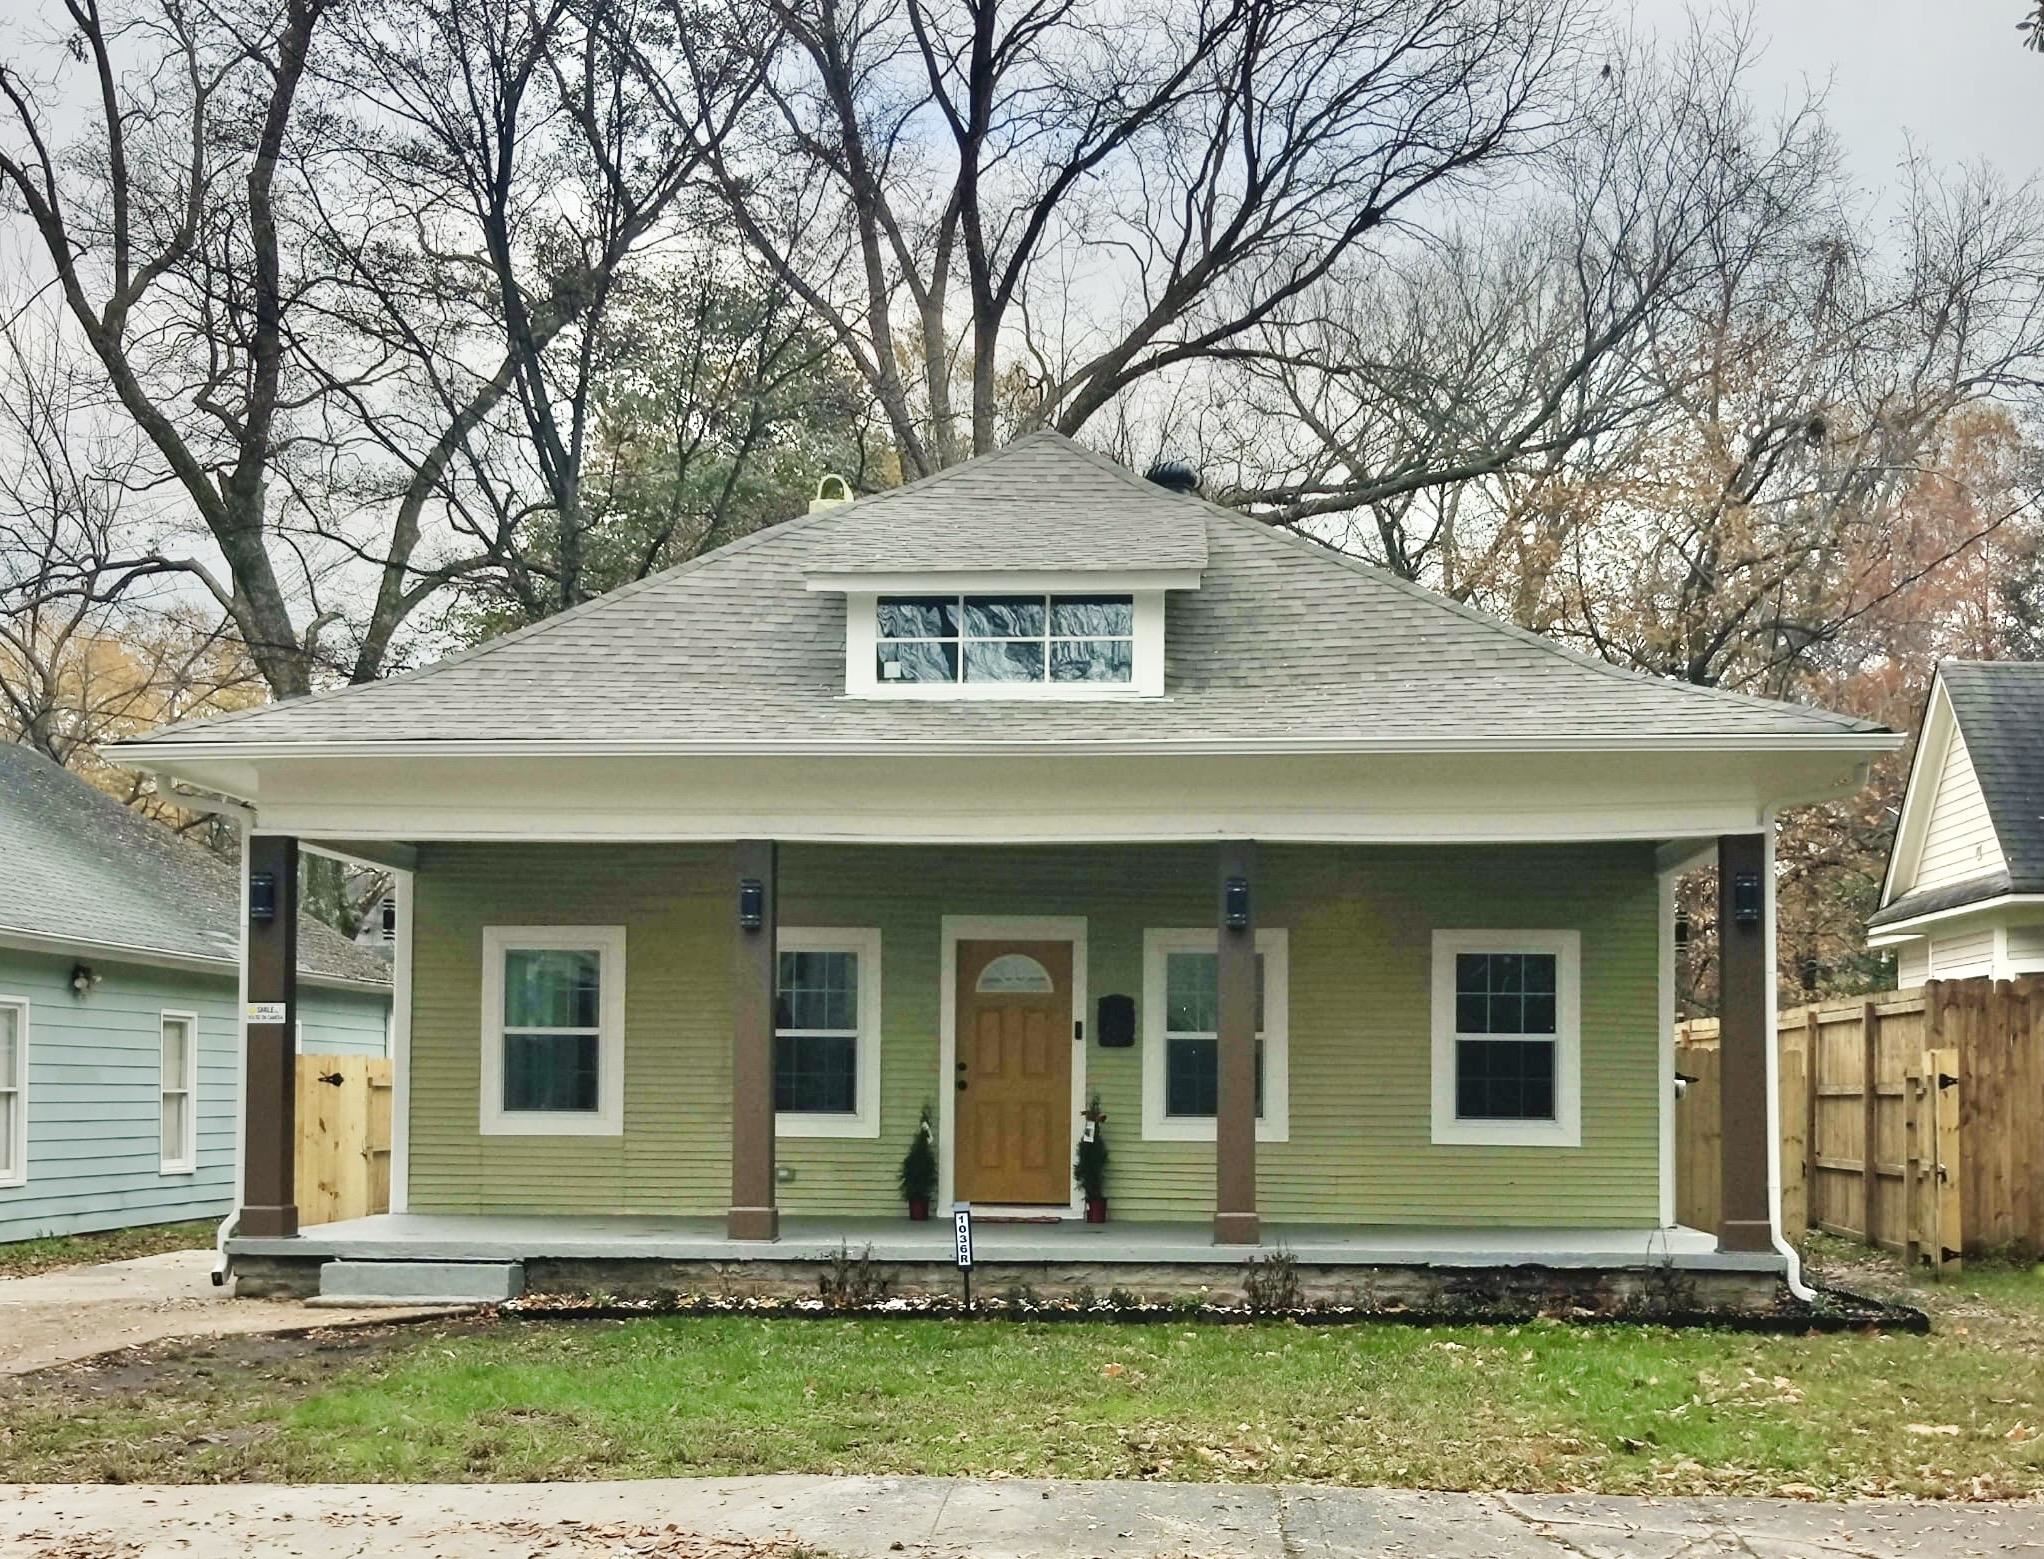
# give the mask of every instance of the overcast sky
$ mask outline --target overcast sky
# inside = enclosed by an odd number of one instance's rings
[[[1827,90],[1828,118],[1846,144],[1856,178],[1871,186],[1888,182],[1909,141],[1939,164],[1989,161],[2018,179],[2044,172],[2044,56],[2022,49],[2018,27],[2028,0],[1753,0],[1757,33],[1766,47],[1755,87],[1777,98],[1806,81]],[[1636,17],[1648,28],[1669,37],[1681,32],[1693,0],[1633,0]]]

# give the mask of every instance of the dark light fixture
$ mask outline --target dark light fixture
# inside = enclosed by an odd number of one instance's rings
[[[100,982],[101,978],[91,966],[81,962],[75,964],[71,972],[69,982],[74,995],[81,997],[88,995]]]
[[[1675,947],[1679,950],[1687,948],[1692,938],[1693,928],[1690,915],[1685,911],[1676,913],[1673,922],[1673,938]]]
[[[739,882],[738,919],[741,928],[748,931],[760,930],[764,925],[765,907],[765,885],[759,878],[744,878]]]
[[[277,883],[275,874],[271,872],[257,872],[251,874],[249,880],[249,917],[252,922],[267,923],[274,921],[277,911]]]
[[[1223,924],[1230,929],[1247,929],[1251,921],[1250,885],[1246,877],[1234,876],[1226,879],[1223,891]]]
[[[1734,924],[1745,927],[1758,926],[1762,918],[1762,884],[1760,874],[1752,872],[1739,872],[1734,875],[1732,900]]]

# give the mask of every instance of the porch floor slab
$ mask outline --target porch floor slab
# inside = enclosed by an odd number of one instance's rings
[[[1306,1266],[1617,1269],[1666,1264],[1690,1271],[1781,1272],[1786,1264],[1778,1254],[1720,1252],[1712,1235],[1692,1228],[1463,1228],[1266,1224],[1260,1245],[1217,1245],[1204,1225],[1179,1222],[1013,1222],[979,1219],[974,1226],[975,1259],[980,1265],[1044,1263],[1233,1265],[1283,1249]],[[954,1238],[948,1217],[917,1225],[902,1220],[784,1216],[776,1242],[737,1241],[726,1237],[722,1218],[398,1213],[312,1226],[294,1238],[231,1237],[227,1248],[235,1255],[352,1260],[516,1261],[525,1259],[816,1263],[844,1245],[886,1263],[950,1263]]]

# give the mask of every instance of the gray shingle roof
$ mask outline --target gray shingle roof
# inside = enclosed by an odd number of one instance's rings
[[[302,750],[331,743],[462,742],[830,751],[863,746],[995,747],[1031,743],[1221,747],[1244,752],[1309,745],[1456,745],[1504,737],[1531,744],[1684,738],[1728,741],[1878,733],[1878,726],[1822,711],[1628,673],[1477,613],[1355,560],[1198,499],[1165,496],[1168,509],[1194,518],[1204,535],[1204,585],[1168,597],[1166,697],[1150,699],[1004,702],[847,699],[843,597],[805,589],[804,580],[840,557],[845,534],[870,535],[876,519],[892,524],[891,557],[940,558],[952,528],[946,505],[881,496],[785,523],[534,626],[407,675],[179,726],[125,750],[144,759],[160,741],[192,754],[250,746]],[[1102,461],[1055,434],[1033,434],[1002,452],[920,483],[925,497],[1000,473],[1027,473],[1026,492],[974,498],[996,520],[1009,503],[1029,507],[1043,527],[1063,513],[1065,557],[1086,551],[1094,517],[1083,509],[1038,507],[1038,489],[1093,491]]]
[[[8,931],[95,947],[115,947],[231,963],[238,957],[239,883],[233,866],[128,808],[31,748],[0,740],[0,938]],[[322,923],[303,915],[300,924],[300,967],[307,975],[388,984],[390,967],[378,952],[356,946]]]
[[[1052,434],[1023,437],[999,451],[857,503],[817,531],[810,542],[809,567],[816,573],[1015,570],[1080,571],[1200,569],[1207,562],[1207,531],[1202,504],[1195,496],[1172,492]]]
[[[1904,896],[1881,909],[1868,923],[1875,927],[2012,893],[2044,893],[2044,663],[1956,661],[1941,662],[1938,670],[2007,865],[2006,870]]]

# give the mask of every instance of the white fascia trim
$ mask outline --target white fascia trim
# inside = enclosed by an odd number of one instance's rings
[[[2007,893],[1990,898],[1912,917],[1870,930],[1867,938],[1869,946],[1891,946],[1915,939],[1931,929],[1947,926],[2006,908],[2022,908],[2044,905],[2044,894],[2024,893]]]
[[[1203,577],[1200,569],[1144,569],[1040,570],[960,570],[921,572],[832,572],[806,576],[805,589],[814,592],[875,595],[1030,593],[1080,593],[1197,590]]]
[[[482,1018],[479,1115],[479,1135],[512,1137],[621,1136],[623,1132],[625,1036],[626,927],[622,926],[488,926],[482,927]],[[510,1111],[503,1108],[504,956],[512,949],[557,949],[597,951],[600,958],[600,1010],[598,1028],[598,1108],[593,1112],[547,1111]]]
[[[1431,963],[1432,1095],[1431,1142],[1436,1145],[1548,1148],[1575,1148],[1581,1146],[1580,933],[1575,930],[1442,929],[1432,932]],[[1551,1120],[1465,1120],[1457,1115],[1456,1086],[1455,955],[1462,952],[1551,953],[1556,957],[1555,1113]]]
[[[1171,952],[1217,952],[1219,931],[1213,928],[1146,928],[1143,935],[1142,1132],[1143,1140],[1215,1142],[1217,1121],[1211,1117],[1173,1117],[1166,1113],[1166,966]],[[1263,960],[1265,1021],[1259,1033],[1264,1052],[1263,1111],[1256,1123],[1257,1142],[1289,1141],[1288,968],[1288,930],[1281,928],[1256,929],[1255,950]]]
[[[205,974],[229,974],[239,966],[232,956],[212,957],[141,946],[45,935],[11,928],[0,928],[0,947],[15,951],[49,954]],[[391,986],[386,982],[299,971],[299,983],[340,990],[388,994]]]
[[[1676,1046],[1675,1033],[1677,952],[1674,935],[1680,868],[1660,871],[1657,878],[1658,1135],[1661,1226],[1671,1228],[1677,1224],[1677,1187]]]
[[[411,1089],[411,1020],[414,967],[413,917],[415,877],[412,871],[396,871],[393,882],[397,921],[394,947],[392,1000],[387,1023],[388,1046],[392,1064],[392,1119],[389,1200],[391,1213],[408,1211],[409,1184]]]
[[[790,1138],[877,1138],[880,1133],[880,1089],[882,1033],[882,934],[880,928],[780,927],[775,930],[776,952],[849,951],[858,957],[858,1024],[855,1059],[855,1111],[850,1113],[775,1112],[775,1135]]]
[[[1895,750],[1906,738],[1892,733],[1823,733],[1721,736],[1665,735],[1623,739],[1611,737],[1325,738],[1234,740],[1208,738],[1046,739],[923,741],[800,738],[709,741],[626,739],[588,740],[353,739],[329,742],[202,743],[180,742],[122,744],[112,750],[124,764],[153,773],[180,762],[310,761],[334,758],[497,758],[574,760],[595,757],[691,757],[724,758],[795,757],[1007,756],[1034,751],[1056,756],[1273,756],[1405,754],[1720,752],[1831,752],[1862,756]]]
[[[15,1157],[12,1163],[0,1162],[0,1189],[22,1186],[28,1183],[29,1099],[30,1027],[30,998],[0,993],[0,1008],[14,1012],[16,1027],[15,1062],[17,1069],[12,1085],[17,1120],[12,1139]]]

